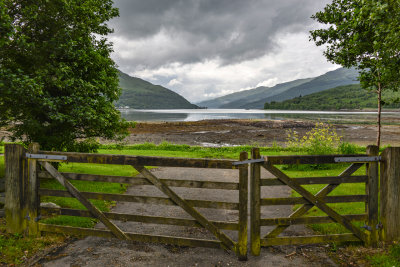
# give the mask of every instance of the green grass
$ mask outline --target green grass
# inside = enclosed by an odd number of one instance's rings
[[[371,256],[367,256],[367,258],[372,266],[387,267],[400,267],[400,244],[393,244],[388,250],[386,253],[382,253]]]
[[[0,178],[4,178],[5,170],[4,160],[4,156],[0,156]]]

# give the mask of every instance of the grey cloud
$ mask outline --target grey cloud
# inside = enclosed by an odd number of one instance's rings
[[[326,4],[329,0],[190,0],[115,0],[115,4],[120,10],[120,17],[110,22],[110,26],[116,30],[113,36],[135,41],[149,39],[162,31],[169,37],[171,42],[176,41],[176,46],[169,48],[162,52],[151,51],[156,45],[162,48],[163,44],[153,44],[136,51],[128,51],[132,55],[130,59],[118,58],[118,64],[135,69],[134,65],[149,68],[154,68],[177,62],[184,64],[200,62],[207,60],[218,59],[224,64],[232,64],[260,57],[266,54],[273,52],[276,47],[276,33],[303,31],[312,23],[310,16]]]

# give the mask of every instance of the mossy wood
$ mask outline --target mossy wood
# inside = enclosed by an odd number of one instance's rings
[[[38,223],[40,216],[38,207],[39,207],[40,200],[38,192],[39,182],[37,176],[37,161],[34,159],[28,159],[29,176],[28,199],[28,211],[30,220],[28,222],[28,231],[30,236],[37,236],[41,234],[38,228]],[[28,152],[31,153],[37,153],[40,147],[38,143],[33,143],[29,145]]]
[[[252,163],[250,166],[250,207],[251,211],[250,216],[250,231],[251,247],[251,251],[252,255],[257,256],[261,255],[260,254],[260,216],[261,186],[261,171],[260,164],[256,164]],[[253,148],[251,154],[251,159],[260,159],[261,157],[259,148]]]
[[[328,242],[340,242],[357,241],[361,241],[356,235],[352,234],[334,234],[332,235],[325,235],[303,236],[297,236],[283,237],[265,238],[261,239],[261,246],[272,246],[291,245],[295,245],[314,244]]]
[[[239,167],[239,222],[238,241],[236,250],[239,260],[247,260],[247,255],[248,233],[248,164],[244,164]],[[247,152],[240,152],[240,161],[244,161],[248,159],[248,155]]]
[[[344,183],[365,183],[369,180],[367,175],[362,175],[364,176],[341,176],[319,177],[311,177],[293,178],[298,184],[302,185],[323,184]],[[261,186],[277,186],[286,185],[278,179],[261,179]]]
[[[264,158],[265,162],[269,162],[269,164],[274,165],[297,164],[337,164],[337,163],[334,158],[341,157],[353,157],[355,158],[366,157],[369,155],[363,154],[357,154],[355,155],[306,155],[284,156],[265,156]]]
[[[7,232],[12,233],[24,233],[27,229],[29,216],[27,204],[28,203],[27,198],[28,182],[28,164],[25,158],[26,149],[22,145],[14,144],[6,144],[5,148],[5,215]]]
[[[191,219],[174,218],[170,217],[150,216],[131,214],[118,213],[108,212],[103,212],[106,217],[112,220],[127,221],[147,223],[154,224],[159,224],[172,225],[194,227],[201,228],[205,228],[195,220]],[[77,216],[82,217],[97,218],[88,211],[84,210],[61,208],[55,208],[43,207],[40,209],[42,215],[50,216],[51,215],[58,215]],[[239,230],[238,223],[234,222],[214,221],[209,221],[220,229],[227,230]]]
[[[400,219],[400,147],[392,147],[390,148],[386,148],[381,155],[382,157],[381,172],[380,195],[380,218],[382,225],[382,239],[385,241],[400,241],[400,229],[399,225]]]
[[[77,180],[98,182],[102,182],[121,183],[133,185],[153,185],[147,179],[138,175],[134,177],[126,176],[97,175],[89,174],[67,173],[60,173],[66,178],[72,180]],[[159,178],[167,185],[173,187],[201,188],[208,189],[239,190],[239,183],[229,182],[217,182],[205,181],[187,180],[165,179]],[[38,177],[44,179],[52,179],[52,176],[48,172],[42,171],[38,173]]]
[[[378,244],[378,234],[379,224],[378,220],[379,202],[379,162],[371,162],[367,164],[366,168],[366,172],[368,179],[366,185],[366,195],[368,195],[368,200],[366,203],[366,211],[368,215],[367,223],[371,230],[369,237],[368,244],[371,246],[376,247]],[[379,152],[379,148],[376,146],[368,146],[366,151],[369,156],[378,156]]]
[[[125,234],[127,235],[129,239],[134,241],[154,243],[169,244],[181,246],[199,247],[220,248],[221,246],[221,242],[216,240],[206,240],[190,238],[176,237],[158,235],[154,235],[142,234],[126,232]],[[58,233],[70,235],[87,236],[95,236],[107,238],[115,238],[114,234],[110,230],[96,229],[75,227],[46,224],[40,223],[39,226],[40,231],[45,232]]]
[[[123,155],[96,154],[88,153],[63,152],[45,151],[39,151],[39,154],[54,155],[60,155],[67,156],[67,162],[101,164],[129,165],[142,166],[178,167],[199,168],[231,169],[237,169],[238,167],[231,165],[235,160],[215,159],[202,159],[188,158],[166,157],[137,156]]]
[[[148,204],[169,205],[176,205],[170,198],[164,197],[152,197],[144,196],[126,195],[103,193],[81,192],[82,196],[89,199],[93,199],[113,201],[129,202],[144,203]],[[191,206],[203,208],[223,209],[232,210],[239,210],[239,204],[231,202],[224,202],[201,200],[197,200],[185,199]],[[44,196],[72,197],[73,197],[68,191],[48,189],[39,188],[39,195]]]
[[[302,204],[306,204],[310,203],[308,200],[303,197],[290,197],[286,198],[267,198],[261,199],[260,205],[262,206],[275,205],[289,205]],[[369,199],[367,195],[345,195],[343,196],[330,196],[320,197],[320,199],[324,201],[326,203],[338,203],[359,202],[365,202]]]

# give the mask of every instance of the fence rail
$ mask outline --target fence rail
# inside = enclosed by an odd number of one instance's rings
[[[361,241],[368,245],[375,246],[379,240],[389,241],[400,239],[400,229],[398,225],[400,218],[400,148],[386,148],[380,157],[376,146],[368,146],[366,154],[348,155],[292,156],[261,156],[258,148],[253,148],[250,161],[246,152],[241,152],[239,160],[212,159],[175,158],[41,151],[38,144],[31,144],[28,150],[17,144],[6,144],[5,149],[5,214],[8,232],[15,233],[27,232],[31,235],[36,236],[43,232],[61,233],[86,236],[115,237],[145,242],[151,242],[187,246],[196,246],[228,249],[234,251],[241,260],[247,259],[248,229],[248,205],[250,209],[250,247],[253,255],[259,255],[262,246],[307,244],[326,242]],[[129,214],[114,212],[101,212],[88,199],[128,202],[166,206],[179,206],[191,217],[187,218],[156,216],[149,214]],[[216,240],[125,232],[112,222],[112,220],[164,225],[203,228],[213,235]],[[206,168],[238,171],[239,181],[215,181],[183,179],[173,179],[156,176],[144,166],[191,168]],[[129,165],[140,173],[136,177],[71,173],[60,173],[48,162],[61,161],[77,163]],[[137,186],[152,186],[164,193],[164,197],[145,195],[126,195],[106,193],[82,192],[75,188],[70,181],[81,181],[119,183]],[[344,164],[351,163],[339,176],[291,178],[275,166],[280,165],[304,164]],[[303,236],[280,236],[290,225],[333,223],[339,224],[348,229],[351,233]],[[57,216],[64,215],[99,219],[108,229],[93,229],[40,223],[41,216]],[[183,198],[176,194],[174,188],[222,190],[221,195],[231,192],[238,192],[238,201],[213,201],[202,199]],[[77,198],[88,210],[66,208],[40,207],[40,196]],[[300,205],[288,217],[262,218],[261,207],[276,205]],[[238,219],[233,221],[208,220],[197,208],[238,211]],[[262,187],[288,186],[300,196],[274,198],[260,195]],[[359,214],[339,214],[331,203],[351,203],[354,202],[365,203],[365,209]],[[330,195],[339,185],[358,183],[365,184],[365,194]],[[40,181],[57,180],[66,190],[40,188]],[[314,208],[322,210],[327,216],[309,216],[308,211]],[[325,185],[316,194],[307,190],[307,185]],[[273,174],[275,178],[261,178],[261,168]],[[238,232],[235,241],[226,235],[225,230]],[[353,175],[364,164],[366,168],[366,175]],[[262,237],[261,229],[266,226],[274,228]],[[362,230],[352,223],[359,221],[367,222]],[[2,199],[0,178],[0,206]],[[380,205],[380,217],[378,217],[378,205]],[[380,168],[380,181],[378,174]]]

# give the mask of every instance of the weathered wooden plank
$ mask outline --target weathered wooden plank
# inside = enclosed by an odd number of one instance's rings
[[[153,166],[176,167],[205,168],[230,169],[237,169],[237,167],[232,165],[235,160],[219,159],[201,159],[189,158],[167,157],[136,156],[126,155],[118,155],[100,154],[86,153],[66,152],[44,151],[39,151],[39,154],[58,155],[63,155],[67,156],[67,161],[70,162],[82,163],[103,164],[130,165]]]
[[[274,156],[264,156],[265,161],[270,163],[272,165],[296,164],[324,164],[337,163],[334,159],[337,157],[344,157],[344,156],[348,158],[353,157],[364,157],[368,156],[364,154],[359,154],[357,155],[308,155]]]
[[[221,242],[214,240],[206,240],[189,238],[154,235],[140,234],[127,232],[126,234],[130,240],[141,242],[156,243],[169,244],[181,246],[202,247],[217,248],[221,248]],[[107,230],[74,227],[53,225],[40,223],[39,226],[40,231],[45,232],[58,233],[70,235],[87,236],[95,236],[107,238],[113,238],[115,237],[111,231]]]
[[[335,221],[341,224],[353,233],[364,242],[367,242],[367,235],[361,231],[348,220],[344,217],[340,215],[326,204],[322,198],[319,198],[310,193],[281,171],[267,162],[263,164],[267,170],[294,190],[306,199],[312,204],[314,205],[324,212]]]
[[[368,178],[366,186],[366,193],[368,196],[367,205],[366,205],[368,217],[367,223],[371,230],[369,237],[369,245],[375,247],[378,245],[378,234],[377,227],[378,223],[379,193],[379,166],[378,162],[372,162],[367,164],[366,173]],[[368,146],[366,151],[369,156],[378,156],[379,152],[379,148],[376,146]]]
[[[67,173],[60,173],[66,178],[72,180],[76,180],[91,181],[100,182],[121,183],[133,185],[152,185],[147,179],[139,176],[132,177],[126,176],[120,176],[98,175],[89,174]],[[166,179],[160,179],[167,185],[173,187],[201,188],[206,189],[238,190],[240,184],[232,182],[220,182],[204,181],[188,180]],[[52,179],[51,175],[44,171],[38,172],[38,177],[46,179]]]
[[[267,238],[261,239],[261,245],[265,247],[268,246],[292,245],[311,244],[324,243],[337,242],[360,241],[360,240],[356,235],[352,234],[334,234],[330,235],[325,235],[303,236],[297,236],[283,237]]]
[[[252,255],[256,256],[260,256],[260,247],[261,249],[260,241],[260,208],[261,194],[260,189],[261,179],[260,181],[261,173],[260,164],[256,163],[252,163],[250,166],[250,210],[251,208],[250,217],[250,222],[251,226],[250,229],[251,251]],[[261,158],[259,148],[252,148],[252,159],[257,159]]]
[[[367,175],[362,175],[364,176],[343,176],[321,177],[311,177],[293,178],[297,183],[301,185],[318,184],[331,184],[352,183],[365,183],[369,180]],[[285,184],[278,179],[274,178],[272,179],[261,179],[261,186],[280,186]]]
[[[50,163],[46,162],[38,162],[43,167],[61,184],[67,189],[69,193],[73,196],[81,203],[98,219],[118,238],[126,240],[129,240],[129,237],[125,235],[126,234],[113,223],[96,207],[81,194],[76,188],[57,171]]]
[[[314,205],[310,204],[304,204],[295,211],[288,217],[290,218],[294,218],[299,217],[307,213],[307,211],[311,209]],[[351,165],[346,169],[339,175],[340,177],[345,176],[349,176],[351,175],[360,168],[363,164],[364,163],[355,163]],[[331,192],[338,186],[340,185],[336,184],[329,184],[319,191],[315,196],[318,197],[325,197]],[[265,237],[273,237],[277,236],[285,230],[288,226],[286,226],[280,225],[282,226],[278,226],[269,232]]]
[[[124,195],[103,193],[81,192],[84,197],[91,199],[95,199],[112,201],[131,202],[144,203],[148,204],[169,205],[175,205],[175,203],[168,198],[162,197],[152,197],[144,196]],[[228,202],[209,201],[203,200],[197,200],[185,199],[189,204],[195,207],[204,208],[236,210],[240,209],[238,203]],[[72,197],[68,191],[47,189],[43,189],[39,189],[39,194],[45,196],[71,197]]]
[[[201,214],[196,210],[186,201],[179,196],[143,166],[133,166],[139,172],[157,187],[161,191],[169,197],[175,204],[179,206],[190,215],[199,222],[202,226],[208,230],[218,239],[229,249],[235,251],[235,243],[226,235],[222,232],[213,224]]]
[[[261,219],[260,221],[260,225],[263,226],[283,225],[285,226],[289,225],[306,224],[332,223],[332,219],[330,217],[326,216],[314,216],[310,217],[306,217],[290,218],[286,217],[278,218],[271,218]],[[352,214],[350,215],[342,215],[346,218],[351,221],[363,221],[367,219],[367,214]]]
[[[274,205],[286,205],[305,204],[309,203],[309,201],[302,197],[290,197],[286,198],[265,198],[261,199],[261,206]],[[323,198],[320,198],[326,203],[337,203],[358,202],[365,202],[369,199],[367,195],[344,195],[342,196],[327,196]]]
[[[239,168],[239,223],[238,240],[236,252],[240,261],[247,260],[248,228],[248,164],[242,164]],[[241,152],[239,160],[244,161],[248,159],[248,155],[247,152]]]
[[[381,155],[382,157],[381,167],[380,198],[380,220],[383,227],[381,231],[383,241],[395,241],[400,240],[400,229],[399,225],[400,219],[400,147],[390,147],[385,149]]]
[[[112,220],[127,221],[147,223],[154,224],[161,224],[183,226],[201,228],[205,228],[195,220],[191,219],[174,218],[170,217],[150,216],[131,214],[118,213],[108,212],[102,212],[106,217]],[[43,215],[63,215],[84,217],[95,218],[89,211],[84,210],[61,208],[53,208],[43,207],[40,209]],[[238,230],[238,222],[210,221],[214,224],[220,229],[229,230]]]
[[[28,231],[29,235],[34,236],[39,236],[40,234],[38,227],[39,209],[38,211],[40,201],[38,191],[39,186],[39,182],[37,176],[37,161],[34,159],[29,159],[28,162],[29,184],[28,193],[28,210],[30,219],[28,225]],[[31,153],[37,153],[40,147],[38,143],[33,143],[29,145],[28,152]]]
[[[26,149],[21,145],[17,144],[5,144],[5,151],[5,208],[6,228],[8,233],[20,233],[24,232],[27,226],[27,196],[28,180],[27,161],[25,158]]]

